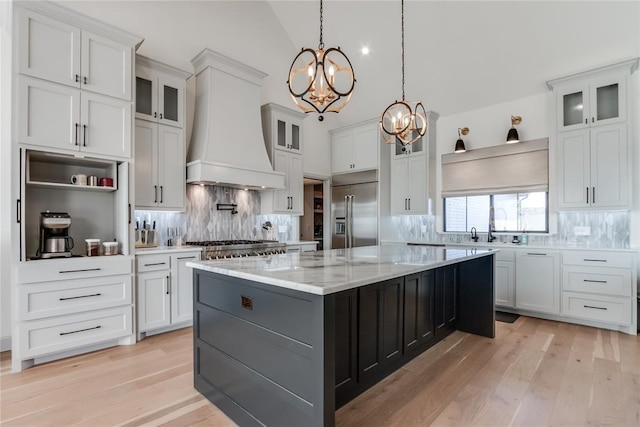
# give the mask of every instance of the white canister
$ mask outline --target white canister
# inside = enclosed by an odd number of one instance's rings
[[[100,254],[100,244],[101,240],[99,239],[85,239],[86,245],[86,255],[89,256],[99,256]]]
[[[118,253],[118,242],[105,242],[101,245],[103,245],[103,255],[107,256],[112,255],[117,255]]]

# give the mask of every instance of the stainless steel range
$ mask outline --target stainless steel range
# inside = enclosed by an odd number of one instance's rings
[[[186,242],[187,245],[203,246],[203,259],[208,260],[269,255],[286,253],[286,243],[274,241],[256,240],[226,240],[222,241],[214,241]]]

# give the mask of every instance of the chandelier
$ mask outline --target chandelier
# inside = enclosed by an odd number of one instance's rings
[[[388,144],[398,143],[404,146],[413,143],[425,135],[427,127],[426,112],[422,103],[418,101],[405,101],[405,87],[404,21],[404,0],[400,0],[402,9],[401,16],[402,77],[402,100],[394,102],[385,109],[380,119],[380,125],[383,137]]]
[[[325,50],[323,40],[323,0],[320,0],[320,37],[318,49],[302,48],[300,53],[295,58],[291,66],[287,83],[291,97],[296,105],[305,113],[311,113],[316,112],[320,114],[318,118],[321,122],[324,118],[322,114],[326,112],[333,112],[337,113],[343,109],[350,100],[355,84],[355,78],[352,66],[347,56],[337,46]]]

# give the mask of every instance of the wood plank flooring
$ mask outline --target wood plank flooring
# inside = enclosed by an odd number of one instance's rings
[[[636,337],[616,332],[520,316],[513,324],[496,322],[497,337],[493,340],[460,332],[456,332],[336,412],[336,426],[582,426],[589,425],[640,426],[640,340]],[[236,425],[193,388],[191,327],[151,337],[133,346],[117,347],[37,366],[16,374],[11,373],[10,352],[0,355],[0,423],[4,426],[232,426]]]

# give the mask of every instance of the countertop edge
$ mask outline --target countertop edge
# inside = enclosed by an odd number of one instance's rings
[[[499,249],[512,249],[516,250],[521,249],[561,250],[563,251],[570,250],[599,251],[640,253],[640,247],[622,248],[585,247],[573,246],[562,246],[522,244],[504,243],[498,242],[494,243],[482,242],[475,243],[469,242],[454,243],[448,242],[431,242],[407,240],[382,240],[380,244],[416,245],[448,247],[484,248]]]

